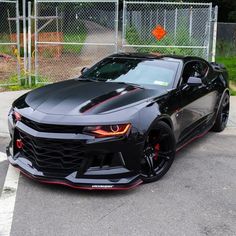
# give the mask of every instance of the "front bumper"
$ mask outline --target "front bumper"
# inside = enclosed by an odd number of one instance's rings
[[[110,171],[109,178],[107,174],[102,179],[101,175],[98,179],[98,175],[95,172],[94,178],[90,178],[92,173],[90,173],[89,177],[84,176],[83,178],[77,178],[77,173],[76,171],[62,178],[52,174],[47,175],[41,171],[37,170],[32,164],[29,160],[19,154],[14,158],[10,152],[10,146],[8,146],[6,151],[9,162],[15,167],[19,169],[25,176],[43,183],[52,184],[56,184],[68,186],[74,188],[92,190],[126,190],[131,189],[141,184],[142,180],[140,179],[139,175],[130,175],[125,168],[115,168],[112,170],[107,170],[108,174]],[[126,177],[121,177],[122,175],[126,175]]]
[[[83,136],[71,134],[65,134],[61,137],[62,134],[58,134],[39,132],[34,130],[20,122],[19,122],[14,126],[10,123],[12,140],[6,151],[9,162],[27,176],[40,182],[51,184],[56,184],[65,185],[73,188],[93,190],[126,190],[134,188],[142,183],[139,172],[140,155],[140,151],[142,147],[142,143],[136,143],[133,138],[124,140],[105,140],[104,142],[88,139],[88,140]],[[84,143],[84,151],[90,153],[91,151],[97,155],[109,155],[113,152],[122,156],[122,164],[118,164],[113,166],[103,165],[105,166],[90,166],[83,171],[74,169],[65,173],[61,173],[60,170],[49,172],[51,171],[46,170],[31,158],[32,153],[29,149],[29,137],[33,139],[32,143],[37,143],[38,140],[47,140],[54,145],[53,143],[59,138],[66,141],[66,145],[70,142],[75,141]],[[19,138],[19,134],[23,135],[25,139],[25,147],[28,146],[29,153],[17,149],[15,143],[16,139]],[[31,149],[37,152],[34,145]],[[55,146],[56,150],[60,146]],[[71,157],[65,157],[69,159]]]

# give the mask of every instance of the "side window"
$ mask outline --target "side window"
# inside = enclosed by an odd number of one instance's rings
[[[211,70],[210,66],[206,63],[202,62],[201,65],[202,63],[202,70],[203,78],[203,82],[206,83],[212,80],[211,76],[209,76],[211,71]]]
[[[209,66],[205,63],[203,62],[199,62],[199,68],[200,78],[204,79],[207,75],[209,70]]]
[[[182,76],[182,84],[186,84],[189,78],[190,77],[197,77],[203,79],[206,75],[209,69],[207,64],[199,61],[193,61],[188,63],[187,63],[184,68],[184,70]]]

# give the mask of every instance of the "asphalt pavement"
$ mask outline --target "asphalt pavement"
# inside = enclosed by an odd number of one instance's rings
[[[176,155],[176,159],[169,172],[159,181],[155,183],[142,185],[134,190],[113,192],[85,191],[71,189],[66,187],[41,184],[20,175],[15,198],[15,203],[11,218],[11,236],[66,235],[154,235],[180,236],[185,235],[236,236],[236,230],[236,100],[234,96],[231,100],[231,110],[230,119],[227,129],[221,133],[210,132],[202,138],[190,144]],[[6,146],[9,141],[6,118],[11,102],[23,92],[8,92],[0,94],[0,152],[4,152]],[[0,156],[0,193],[8,178],[7,170],[9,163]]]

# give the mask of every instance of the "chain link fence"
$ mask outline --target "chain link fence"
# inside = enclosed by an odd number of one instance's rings
[[[195,3],[173,2],[144,2],[124,1],[123,20],[123,33],[122,46],[126,51],[147,52],[155,52],[163,54],[174,54],[199,56],[206,59],[210,58],[212,35],[212,20],[213,16],[211,3]],[[164,31],[163,38],[156,39],[154,30]]]
[[[17,19],[18,9],[18,1],[4,1],[0,0],[0,87],[5,84],[9,84],[13,85],[18,83],[20,74],[20,58],[19,54],[20,48],[19,42],[20,38],[19,31],[19,20]]]
[[[124,51],[143,52],[154,52],[166,54],[196,55],[207,59],[214,55],[214,47],[216,27],[217,13],[210,3],[156,2],[145,1],[124,1],[124,7],[119,16],[118,0],[37,0],[28,6],[28,15],[19,16],[19,0],[0,0],[0,88],[4,85],[17,84],[29,80],[34,85],[38,83],[49,83],[75,77],[79,75],[82,68],[90,66],[102,58],[120,50]],[[217,46],[217,57],[236,56],[236,24],[224,23],[218,23]],[[118,40],[118,29],[122,32],[122,40]],[[166,34],[158,35],[163,29]],[[118,16],[120,24],[118,28]],[[152,33],[157,30],[158,34]],[[159,31],[155,28],[159,27]]]
[[[72,1],[52,1],[36,0],[35,9],[35,33],[33,36],[33,42],[35,39],[35,44],[32,49],[34,55],[35,75],[38,83],[53,82],[75,77],[79,75],[82,68],[89,66],[104,57],[117,51],[118,23],[118,0]]]

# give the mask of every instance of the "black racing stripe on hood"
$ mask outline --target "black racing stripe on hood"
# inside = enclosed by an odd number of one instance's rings
[[[83,113],[87,112],[93,109],[99,105],[104,104],[104,103],[112,100],[113,99],[128,93],[128,92],[132,92],[137,90],[141,88],[138,88],[133,86],[129,86],[127,87],[122,89],[118,89],[109,93],[103,95],[99,97],[95,98],[90,101],[80,109],[80,112]]]

